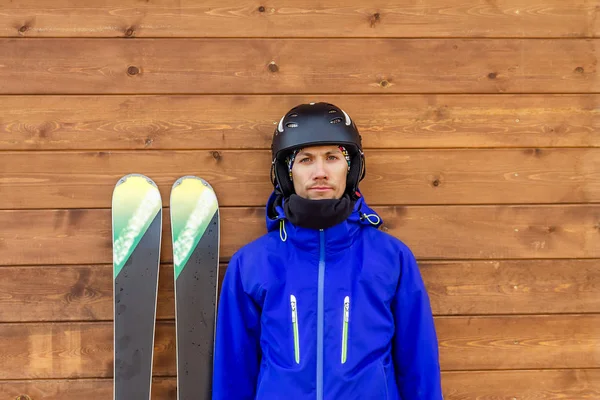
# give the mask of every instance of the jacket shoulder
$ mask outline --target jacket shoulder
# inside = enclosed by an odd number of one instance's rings
[[[276,245],[273,239],[273,235],[270,233],[266,233],[261,236],[245,244],[235,251],[231,259],[233,261],[243,261],[248,258],[267,252],[272,246]]]
[[[265,265],[264,261],[269,256],[267,255],[275,253],[279,250],[280,243],[279,232],[269,232],[251,241],[244,245],[235,252],[231,258],[230,265],[236,264],[244,276],[253,274],[253,269],[258,269]]]
[[[275,239],[279,240],[278,232],[276,235],[268,233],[255,239],[244,245],[235,252],[230,260],[225,273],[226,277],[230,270],[235,270],[243,288],[248,293],[258,293],[268,273],[267,263],[268,255],[276,250],[277,243]]]

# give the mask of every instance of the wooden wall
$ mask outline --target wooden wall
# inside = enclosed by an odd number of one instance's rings
[[[387,229],[415,250],[430,295],[438,331],[445,400],[600,399],[600,78],[599,69],[600,0],[454,0],[344,1],[286,0],[246,1],[114,0],[78,2],[67,0],[4,0],[0,15],[0,399],[39,400],[80,396],[92,400],[112,397],[112,280],[110,200],[113,187],[120,175],[140,171],[156,181],[163,195],[165,211],[164,239],[170,237],[168,193],[177,176],[196,173],[213,183],[222,207],[222,271],[235,249],[264,232],[263,206],[271,189],[268,178],[270,138],[275,124],[286,110],[301,102],[330,101],[342,107],[356,120],[365,140],[368,174],[361,187],[366,198],[384,218]],[[171,246],[163,245],[154,369],[153,399],[176,399]]]

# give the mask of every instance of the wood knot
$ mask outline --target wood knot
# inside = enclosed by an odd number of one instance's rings
[[[370,21],[370,26],[373,27],[378,23],[380,22],[381,18],[380,13],[375,13],[371,16]]]
[[[546,230],[548,233],[552,233],[556,231],[556,227],[554,226],[548,226],[546,229]]]
[[[584,73],[584,68],[580,66],[576,67],[574,71],[577,73],[581,74]]]
[[[496,79],[497,75],[495,72],[492,72],[488,74],[488,78],[491,79]]]
[[[26,25],[24,25],[20,27],[19,30],[20,33],[24,33],[30,28]]]
[[[266,11],[265,7],[264,6],[260,6],[258,9],[259,13],[260,11],[261,13]]]
[[[218,151],[212,151],[211,154],[213,158],[217,161],[219,161],[222,157],[221,153]]]
[[[384,79],[380,81],[379,85],[384,88],[388,87],[390,84],[390,82],[388,80]]]
[[[130,28],[126,30],[125,34],[127,37],[131,37],[134,33],[135,32],[133,28]]]
[[[436,187],[440,185],[440,181],[437,179],[435,179],[432,183],[433,186]]]
[[[128,66],[127,73],[128,75],[133,76],[139,74],[139,70],[138,68],[134,66],[130,66],[129,68]]]
[[[270,71],[274,73],[279,71],[279,68],[275,62],[276,61],[272,61],[269,65],[268,68]]]
[[[152,145],[153,141],[153,139],[151,138],[146,138],[144,142],[145,146],[147,147],[151,145]]]
[[[20,395],[16,397],[15,400],[31,400],[31,398],[27,395]]]

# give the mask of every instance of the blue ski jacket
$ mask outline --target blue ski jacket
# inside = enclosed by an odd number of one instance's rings
[[[267,205],[267,234],[248,244],[234,254],[225,275],[218,305],[213,372],[213,400],[257,399],[376,400],[442,400],[437,338],[428,296],[413,253],[402,241],[376,228],[383,221],[360,197],[347,220],[328,229],[316,230],[294,226],[286,219],[281,205],[274,207],[275,197],[272,193]]]

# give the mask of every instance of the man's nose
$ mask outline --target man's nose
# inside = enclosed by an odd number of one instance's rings
[[[328,174],[326,170],[324,161],[322,160],[317,160],[315,163],[314,179],[327,179]]]

